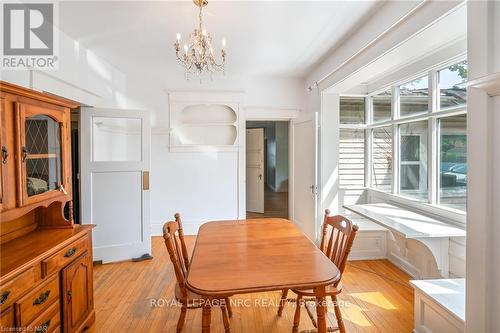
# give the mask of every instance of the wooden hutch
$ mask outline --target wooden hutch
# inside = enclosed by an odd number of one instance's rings
[[[0,145],[1,149],[0,164],[0,329],[5,332],[80,332],[94,322],[92,253],[91,225],[74,225],[72,215],[71,150],[70,131],[70,110],[80,106],[74,102],[0,81]]]

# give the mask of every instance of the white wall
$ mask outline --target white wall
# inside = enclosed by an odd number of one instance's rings
[[[162,223],[173,218],[174,212],[182,213],[186,234],[195,234],[202,222],[217,219],[234,219],[238,217],[238,171],[240,167],[236,152],[191,152],[173,153],[169,152],[169,122],[168,91],[242,91],[245,95],[244,107],[255,109],[272,109],[277,118],[282,114],[289,115],[291,109],[300,110],[305,108],[305,97],[304,80],[295,78],[267,77],[236,77],[215,75],[213,80],[200,84],[198,79],[186,80],[181,67],[174,73],[166,73],[159,69],[154,73],[141,69],[141,65],[134,64],[118,69],[105,60],[61,32],[60,63],[59,70],[51,72],[38,72],[18,71],[2,72],[1,79],[25,86],[47,91],[97,107],[143,109],[151,112],[152,135],[151,142],[151,216],[153,234],[160,234]],[[240,117],[246,117],[243,108],[240,112]]]
[[[56,31],[59,35],[59,65],[57,70],[51,71],[34,71],[4,70],[0,71],[0,79],[23,86],[53,93],[91,105],[100,106],[128,107],[128,102],[125,96],[126,80],[124,73],[97,55],[69,37],[63,31]]]
[[[500,85],[500,3],[496,1],[469,1],[468,7],[469,80],[474,81],[468,91],[468,104],[471,111],[468,115],[468,184],[467,249],[466,290],[466,332],[500,332],[500,289],[498,281],[500,281],[500,246],[498,240],[500,236],[499,222],[500,218],[500,178],[498,172],[500,165],[500,137],[498,129],[500,125],[500,97],[498,93]],[[496,97],[488,96],[488,86],[496,87]],[[474,83],[475,80],[490,82],[486,87]]]
[[[235,90],[245,92],[245,105],[250,106],[284,110],[284,114],[289,113],[285,109],[304,109],[304,80],[277,78],[243,78],[215,77],[213,83],[200,85],[199,82],[186,81],[182,75],[166,77],[152,78],[143,84],[143,79],[127,76],[127,95],[143,103],[138,107],[152,111],[151,185],[151,220],[154,234],[160,232],[161,226],[165,221],[172,218],[175,211],[182,214],[186,233],[191,234],[196,233],[200,224],[207,221],[217,219],[234,219],[238,217],[237,204],[238,182],[237,173],[239,166],[236,152],[193,152],[171,153],[168,148],[169,144],[168,101],[166,91],[181,90]],[[245,117],[245,111],[240,109],[240,117]],[[142,83],[137,88],[131,82]]]

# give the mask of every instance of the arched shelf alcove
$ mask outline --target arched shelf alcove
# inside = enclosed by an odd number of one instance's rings
[[[187,106],[181,111],[181,115],[180,120],[183,125],[190,124],[232,124],[236,122],[237,118],[236,112],[228,105],[220,104],[196,104]]]
[[[220,96],[204,94],[196,96],[198,94],[180,93],[170,94],[171,98],[170,118],[171,122],[170,127],[170,149],[174,151],[237,150],[238,135],[238,117],[239,103],[236,103],[230,99],[226,100]],[[205,98],[195,98],[204,95]]]

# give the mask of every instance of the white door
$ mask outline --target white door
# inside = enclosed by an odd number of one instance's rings
[[[263,177],[264,165],[264,128],[259,128],[255,129],[246,129],[246,197],[247,211],[259,213],[264,213],[264,181]]]
[[[317,205],[316,200],[318,191],[316,177],[316,152],[317,142],[316,119],[314,118],[306,120],[298,120],[292,123],[293,127],[293,220],[311,240],[316,241],[316,227]]]
[[[125,260],[151,253],[150,223],[149,216],[149,181],[150,159],[150,126],[149,113],[144,111],[109,109],[81,108],[80,152],[81,176],[81,207],[83,224],[94,224],[93,237],[94,259],[106,262]]]

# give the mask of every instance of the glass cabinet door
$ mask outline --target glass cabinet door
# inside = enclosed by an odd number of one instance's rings
[[[59,189],[62,184],[61,142],[61,129],[59,123],[47,115],[36,115],[34,116],[25,118],[25,145],[22,151],[26,166],[26,186],[27,196],[29,197],[53,190]]]
[[[21,206],[37,202],[60,195],[66,194],[67,181],[69,175],[65,168],[69,166],[64,162],[67,152],[65,151],[69,143],[69,138],[63,125],[65,123],[67,115],[64,111],[53,110],[31,105],[21,104],[19,107],[19,124],[21,144],[20,150],[22,190]]]

